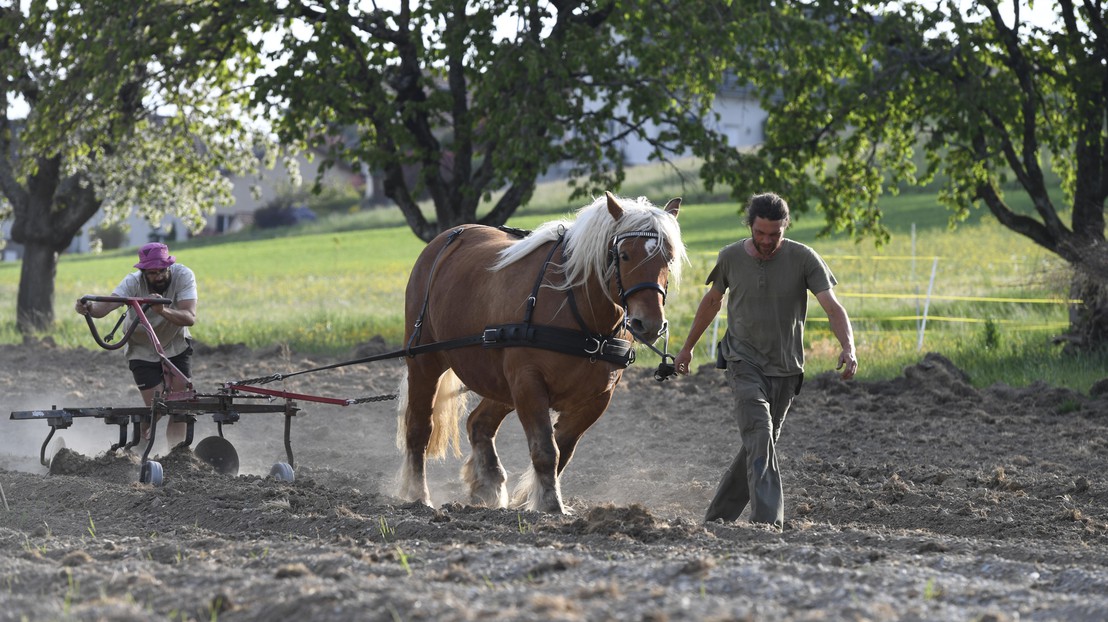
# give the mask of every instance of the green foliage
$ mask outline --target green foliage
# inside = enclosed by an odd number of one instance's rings
[[[98,226],[90,232],[90,242],[93,247],[102,250],[112,250],[120,248],[126,239],[128,228],[121,224],[111,224]]]
[[[379,524],[378,529],[384,543],[388,543],[389,539],[395,534],[395,530],[388,523],[385,517],[383,516],[379,518]]]
[[[401,567],[404,569],[409,577],[413,575],[413,571],[410,565],[408,556],[402,548],[397,544],[394,549]]]
[[[274,69],[256,82],[255,101],[274,115],[283,142],[314,146],[327,152],[325,162],[358,161],[384,176],[384,193],[399,206],[415,234],[426,241],[439,231],[463,223],[501,224],[533,196],[538,178],[553,166],[568,163],[575,198],[619,187],[625,175],[620,149],[627,137],[649,141],[658,159],[679,154],[695,143],[701,152],[722,144],[722,137],[712,131],[711,104],[725,76],[725,50],[733,49],[738,33],[731,2],[647,2],[643,0],[508,3],[429,0],[390,9],[378,4],[350,7],[295,0],[279,6],[256,1],[260,27],[281,42],[265,54]],[[491,209],[478,216],[479,205],[498,195]],[[497,32],[504,19],[510,20],[516,32]],[[241,2],[216,3],[224,10],[237,11]],[[418,204],[425,197],[434,205],[430,214]]]
[[[249,99],[243,90],[245,76],[260,65],[248,46],[236,40],[208,15],[205,3],[150,2],[146,0],[62,0],[52,3],[31,3],[26,14],[5,11],[3,18],[19,25],[22,65],[36,83],[3,83],[4,99],[20,95],[30,107],[4,196],[13,201],[12,187],[56,157],[63,173],[91,186],[108,223],[118,222],[134,211],[157,226],[167,213],[180,217],[195,232],[203,226],[203,216],[218,206],[234,203],[225,172],[246,174],[259,168],[258,152],[268,153],[269,147],[242,112]]]
[[[1001,340],[999,324],[994,318],[990,317],[986,319],[983,327],[982,344],[986,350],[996,350],[1000,345]]]
[[[1052,24],[1031,24],[1010,11],[1024,4],[974,0],[957,9],[944,3],[878,0],[838,3],[797,0],[770,5],[760,4],[743,18],[743,38],[735,50],[734,71],[757,91],[769,116],[764,143],[751,154],[729,150],[705,153],[704,179],[731,187],[737,199],[768,188],[783,194],[797,209],[818,208],[826,217],[825,231],[889,241],[883,198],[913,186],[937,184],[939,202],[949,208],[954,222],[968,218],[976,207],[986,206],[1002,225],[1053,253],[1100,284],[1082,298],[1102,299],[1108,276],[1108,245],[1104,245],[1107,153],[1104,147],[1104,109],[1108,109],[1106,24],[1104,12],[1068,3],[1055,4]],[[1093,350],[1108,343],[1108,303],[1101,303],[1072,327],[1074,342]],[[1023,197],[1032,209],[1019,209],[1015,197]],[[1061,181],[1062,196],[1054,192],[1054,175]]]
[[[944,595],[944,590],[933,578],[929,578],[924,586],[923,595],[924,600],[929,601],[939,599]]]
[[[1056,412],[1059,414],[1067,414],[1080,411],[1081,409],[1081,403],[1072,399],[1065,399],[1059,406]]]

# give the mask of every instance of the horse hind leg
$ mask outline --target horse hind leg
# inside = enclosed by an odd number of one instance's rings
[[[426,478],[426,458],[442,458],[452,445],[455,456],[460,456],[458,422],[465,409],[465,397],[459,379],[449,370],[435,378],[413,373],[409,370],[399,387],[398,418],[396,443],[403,457],[398,483],[398,494],[400,498],[432,505]],[[427,390],[432,386],[436,387],[434,391]]]
[[[495,436],[506,415],[512,411],[512,406],[488,399],[483,399],[469,416],[467,423],[467,431],[472,450],[462,467],[461,476],[469,491],[471,501],[474,505],[498,508],[507,508],[508,500],[506,485],[507,475],[499,459],[495,445]]]

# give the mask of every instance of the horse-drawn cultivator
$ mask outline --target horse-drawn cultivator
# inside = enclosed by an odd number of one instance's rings
[[[187,388],[182,391],[167,391],[156,393],[150,407],[70,407],[11,412],[11,420],[44,420],[51,428],[40,449],[40,462],[48,467],[47,447],[57,431],[71,427],[75,419],[91,417],[119,427],[118,442],[112,444],[108,451],[126,450],[144,445],[139,476],[140,481],[158,486],[163,483],[163,469],[160,463],[149,458],[157,438],[158,423],[184,422],[187,426],[183,446],[191,446],[194,439],[194,426],[198,417],[209,415],[217,426],[218,435],[205,438],[196,445],[194,453],[221,473],[237,475],[239,464],[236,448],[224,437],[224,425],[230,425],[240,420],[241,415],[252,413],[282,413],[284,417],[284,443],[287,461],[274,463],[270,474],[280,480],[290,481],[294,479],[294,459],[290,437],[292,419],[300,411],[293,397],[310,398],[314,397],[251,387],[246,383],[227,382],[212,394],[201,394],[193,390],[191,382],[167,357],[145,315],[151,305],[172,303],[168,299],[104,296],[85,296],[86,301],[121,303],[133,310],[136,316],[117,343],[112,343],[111,333],[106,340],[102,339],[91,317],[86,318],[94,339],[102,348],[113,350],[122,347],[140,326],[144,328],[162,359],[164,387],[174,386],[170,379],[182,379]],[[124,319],[123,314],[112,333],[118,330]],[[149,432],[144,436],[141,432],[144,423]],[[350,400],[332,400],[344,404]]]

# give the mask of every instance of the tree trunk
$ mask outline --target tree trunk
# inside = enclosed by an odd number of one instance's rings
[[[27,180],[26,188],[17,186],[9,173],[5,192],[13,206],[12,240],[24,246],[17,304],[16,326],[24,336],[50,329],[54,319],[54,291],[59,253],[67,248],[76,234],[100,208],[101,202],[96,198],[93,186],[79,174],[63,177],[60,155],[50,158],[38,158],[37,170]],[[12,200],[12,195],[17,195],[17,200]]]
[[[54,304],[55,282],[58,259],[58,253],[48,246],[33,242],[25,245],[18,292],[17,311],[17,329],[25,335],[49,329],[54,322]]]
[[[1066,343],[1066,349],[1086,351],[1098,349],[1108,344],[1108,283],[1100,279],[1077,271],[1071,283],[1070,299],[1081,300],[1082,304],[1075,304],[1070,306],[1070,332],[1062,338]]]

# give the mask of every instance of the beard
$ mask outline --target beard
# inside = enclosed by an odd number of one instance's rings
[[[761,244],[754,242],[755,249],[763,258],[768,258],[775,254],[779,247],[779,245],[769,244]]]
[[[157,282],[151,282],[147,281],[147,285],[151,293],[156,294],[164,294],[168,289],[171,283],[171,276],[167,276],[165,279]]]

